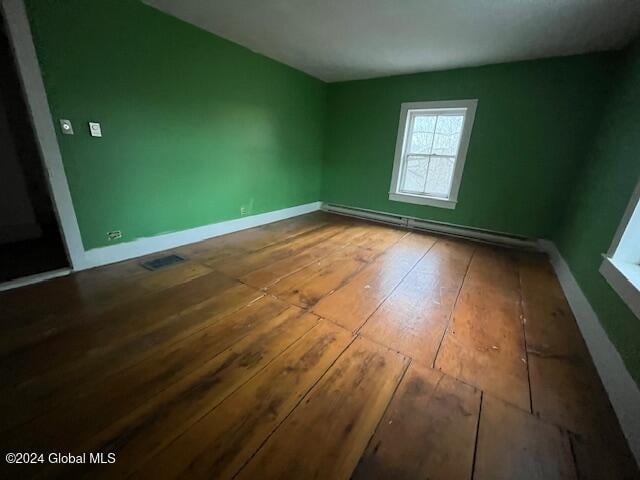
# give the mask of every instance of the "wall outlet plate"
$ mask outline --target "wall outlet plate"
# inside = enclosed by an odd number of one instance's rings
[[[74,133],[72,125],[70,120],[66,119],[60,119],[59,121],[61,129],[63,134],[68,135],[73,135]]]
[[[250,198],[248,202],[243,205],[240,206],[240,215],[243,216],[252,215],[254,204],[254,199]]]
[[[115,230],[117,231],[113,231],[107,232],[107,237],[109,241],[114,240],[116,240],[122,238],[122,233],[123,232]]]
[[[94,122],[89,122],[89,125],[90,135],[94,137],[102,137],[101,127],[100,123]]]

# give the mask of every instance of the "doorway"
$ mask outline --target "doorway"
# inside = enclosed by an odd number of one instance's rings
[[[0,24],[0,283],[70,267],[51,197],[44,167],[37,144],[15,64],[5,23],[3,18]]]

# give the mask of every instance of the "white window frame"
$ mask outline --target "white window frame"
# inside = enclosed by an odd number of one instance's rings
[[[612,243],[601,265],[599,270],[613,289],[629,307],[636,317],[640,318],[640,180],[637,185],[620,224],[617,230]]]
[[[389,200],[452,209],[456,207],[459,190],[476,112],[478,99],[468,99],[467,100],[402,103],[398,131],[392,177],[389,195]],[[450,194],[447,198],[417,194],[411,194],[400,191],[399,186],[405,154],[405,148],[409,131],[408,121],[410,112],[425,110],[445,111],[450,110],[461,110],[465,109],[463,127],[451,182]]]

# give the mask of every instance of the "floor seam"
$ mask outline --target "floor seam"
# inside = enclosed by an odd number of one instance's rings
[[[478,413],[478,421],[476,427],[476,432],[474,448],[472,464],[471,476],[471,480],[475,479],[476,468],[478,449],[479,443],[480,425],[482,417],[482,411],[484,403],[484,391],[480,390],[481,395],[480,400],[480,405]]]
[[[396,290],[404,281],[407,277],[415,268],[422,260],[433,248],[439,240],[438,238],[425,252],[411,267],[406,273],[376,307],[373,311],[360,325],[354,332],[355,335],[359,334],[361,330],[366,324],[369,320],[391,296]],[[412,232],[409,232],[401,238],[404,238]]]
[[[520,314],[520,319],[522,330],[524,351],[525,355],[524,358],[527,370],[527,377],[529,393],[529,401],[530,412],[534,414],[533,405],[533,400],[531,380],[530,366],[529,353],[527,341],[526,327],[527,321],[524,306],[525,302],[524,300],[522,276],[522,270],[521,272],[522,263],[519,257],[517,262],[518,270],[518,283]]]
[[[167,444],[129,473],[129,477],[152,459],[175,442],[191,428],[221,405],[225,401],[253,379],[259,375],[274,362],[297,344],[300,340],[314,331],[318,325],[317,323],[296,338],[261,368],[230,392],[204,413],[195,419]],[[247,336],[245,336],[208,360],[205,364],[201,365],[201,369],[207,364],[234,347]],[[170,388],[178,383],[178,380],[149,399],[152,400]],[[126,416],[118,419],[116,422],[126,417]],[[105,430],[104,428],[98,435]],[[181,378],[184,378],[188,375],[185,375]],[[143,407],[143,405],[137,408]],[[189,372],[194,373],[195,371]]]
[[[435,369],[436,362],[442,346],[444,339],[448,332],[453,320],[454,314],[456,308],[462,291],[467,278],[470,267],[476,252],[476,247],[474,247],[467,265],[464,276],[457,293],[456,298],[453,304],[451,311],[447,320],[447,324],[445,329],[441,337],[435,354],[433,358],[432,367]]]
[[[342,356],[347,349],[353,344],[357,337],[353,336],[349,342],[345,347],[322,373],[318,378],[305,392],[278,425],[276,425],[260,444],[249,458],[244,462],[232,476],[232,479],[236,478],[243,469],[248,465],[280,427],[297,409],[308,395],[325,376],[327,373],[336,363]]]
[[[41,419],[77,397],[81,397],[88,394],[93,389],[83,389],[74,391],[72,398],[64,398],[45,411],[38,414],[23,422],[1,431],[8,432],[16,428],[23,427],[37,420]],[[223,320],[227,317],[236,313],[264,297],[264,295],[247,303],[217,319],[209,325],[201,327],[182,338],[173,341],[163,346],[169,349],[181,343],[189,341],[193,337],[204,330],[211,327],[216,323]],[[107,374],[103,382],[110,380],[114,376],[120,375],[136,367],[141,364],[149,361],[159,350],[153,350],[148,355],[144,356],[133,363],[113,372]],[[252,333],[249,330],[247,333],[235,341],[228,349],[245,338]],[[159,393],[169,388],[180,380],[178,378],[174,383],[170,384]],[[285,306],[276,316],[284,312],[290,306]]]
[[[378,430],[381,426],[381,422],[385,417],[389,408],[395,397],[399,388],[403,381],[412,363],[413,363],[411,358],[407,357],[409,361],[407,362],[397,383],[390,397],[389,396],[389,401],[385,407],[379,419],[360,456],[356,465],[350,474],[352,475],[357,469],[369,448]]]

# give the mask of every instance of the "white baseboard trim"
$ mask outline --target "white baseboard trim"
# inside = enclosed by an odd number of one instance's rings
[[[327,203],[324,203],[322,208],[326,211],[342,215],[370,220],[376,222],[401,226],[407,228],[471,239],[477,241],[511,247],[530,249],[538,249],[537,241],[500,232],[477,229],[441,222],[430,221],[417,218],[384,212]]]
[[[41,282],[70,274],[72,270],[69,268],[62,268],[64,269],[59,269],[23,277],[3,283],[0,283],[0,292]]]
[[[570,305],[606,390],[637,463],[640,464],[640,390],[626,368],[620,355],[604,330],[596,314],[557,248],[553,243],[547,240],[539,240],[540,249],[548,254],[566,297]]]
[[[138,239],[133,241],[85,251],[83,257],[74,266],[74,270],[82,270],[125,260],[158,252],[201,241],[210,238],[266,224],[320,210],[322,202],[313,202],[307,204],[217,223],[176,232]]]

